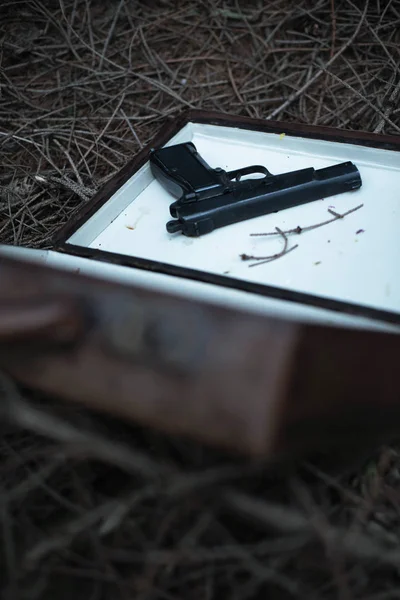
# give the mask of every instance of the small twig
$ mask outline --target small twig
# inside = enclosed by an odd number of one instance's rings
[[[277,233],[283,237],[284,241],[284,247],[281,252],[275,254],[270,256],[265,256],[261,257],[244,254],[239,255],[243,261],[252,260],[260,261],[262,262],[257,262],[248,266],[251,267],[267,263],[275,260],[287,254],[299,246],[297,244],[291,248],[287,249],[288,244],[288,240],[286,234],[280,228],[276,227]]]
[[[332,34],[331,43],[330,57],[331,59],[334,55],[336,38],[336,21],[335,4],[335,0],[331,0],[331,14]]]
[[[79,170],[78,170],[67,149],[65,149],[59,141],[55,138],[54,137],[54,142],[57,146],[65,155],[72,169],[73,170],[78,182],[80,186],[83,186],[83,182],[80,175]]]
[[[391,115],[395,106],[396,106],[397,98],[400,93],[400,79],[397,84],[389,98],[387,108],[383,111],[383,115],[380,120],[378,124],[374,130],[374,133],[381,133],[383,130],[386,122],[387,122]]]
[[[246,101],[243,98],[239,91],[234,77],[230,65],[228,65],[227,68],[229,79],[231,83],[233,90],[235,94],[242,106],[246,108],[247,114],[248,112],[249,116],[253,116],[247,105]]]
[[[318,228],[343,218],[361,208],[364,205],[362,204],[342,214],[338,213],[332,209],[328,209],[328,212],[333,215],[333,218],[317,224],[303,228],[299,226],[289,230],[283,231],[277,226],[275,232],[261,233],[254,233],[249,235],[254,236],[269,236],[280,235],[284,240],[284,246],[281,252],[268,256],[259,256],[249,255],[244,253],[239,256],[244,261],[253,260],[258,261],[248,266],[252,267],[268,263],[280,258],[289,253],[298,247],[298,244],[288,249],[288,242],[287,235],[294,234],[298,234]]]
[[[103,67],[104,59],[105,58],[108,46],[114,32],[116,24],[118,20],[121,9],[124,4],[124,0],[120,0],[120,2],[115,11],[113,19],[106,39],[105,40],[100,59],[99,63],[98,70],[101,71]]]
[[[330,0],[331,8],[331,17],[332,35],[331,40],[330,59],[332,59],[335,53],[336,31],[336,23],[335,4],[335,0]],[[327,92],[329,80],[329,75],[327,72],[326,74],[316,113],[313,124],[317,124],[320,118],[321,112]]]
[[[73,181],[69,178],[65,176],[62,178],[51,176],[47,178],[49,182],[61,185],[72,191],[80,197],[87,202],[90,198],[92,194],[93,196],[94,191],[82,185],[79,185]]]
[[[280,230],[276,232],[258,233],[253,233],[249,235],[253,237],[264,236],[270,236],[281,235],[282,233],[286,235],[295,234],[300,234],[326,225],[335,221],[339,219],[343,219],[350,214],[358,210],[364,206],[364,204],[361,204],[341,214],[337,213],[331,209],[328,209],[328,212],[335,216],[334,218],[327,220],[311,226],[303,227],[298,226],[295,228],[280,232]]]
[[[122,113],[121,114],[125,120],[133,136],[138,144],[140,149],[144,148],[143,147],[143,145],[138,136],[129,119],[121,107],[120,112]]]

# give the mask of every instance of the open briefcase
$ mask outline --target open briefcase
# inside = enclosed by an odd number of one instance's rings
[[[53,252],[2,247],[1,271],[3,304],[0,321],[0,366],[23,384],[169,432],[233,451],[271,459],[356,438],[378,437],[396,431],[400,415],[398,372],[400,353],[400,246],[397,233],[400,222],[400,138],[317,128],[191,111],[178,120],[167,124],[154,141],[120,171],[60,232]],[[208,165],[231,173],[251,165],[262,165],[272,174],[327,168],[349,160],[357,166],[363,182],[360,188],[238,221],[196,237],[166,229],[172,197],[156,178],[149,162],[153,150],[191,142]]]

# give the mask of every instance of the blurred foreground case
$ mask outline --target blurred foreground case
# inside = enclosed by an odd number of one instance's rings
[[[398,381],[400,338],[398,334],[304,324],[256,315],[81,275],[11,258],[3,258],[0,263],[2,285],[0,319],[0,367],[20,382],[39,390],[167,432],[184,436],[240,454],[265,457],[272,460],[304,451],[342,444],[351,439],[375,438],[398,430],[400,419],[400,397]]]

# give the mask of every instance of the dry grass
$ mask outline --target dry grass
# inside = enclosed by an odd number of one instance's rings
[[[271,472],[259,465],[243,465],[200,447],[107,420],[75,408],[26,394],[29,404],[7,380],[2,380],[4,414],[1,427],[0,524],[2,532],[0,582],[4,598],[88,598],[193,599],[300,598],[380,599],[399,598],[399,456],[395,447],[371,450],[372,458],[352,469],[319,467],[315,461]],[[254,116],[396,134],[400,133],[400,4],[399,0],[348,0],[245,2],[209,0],[144,2],[85,0],[3,1],[1,6],[0,87],[0,240],[5,243],[50,247],[52,234],[114,173],[155,134],[164,121],[188,106]]]

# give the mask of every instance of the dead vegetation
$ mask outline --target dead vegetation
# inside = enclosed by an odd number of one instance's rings
[[[384,600],[399,597],[399,455],[395,446],[371,450],[371,458],[352,469],[320,467],[315,461],[269,472],[261,465],[250,466],[177,439],[169,439],[24,392],[25,400],[7,379],[1,381],[3,400],[0,478],[0,524],[2,532],[0,582],[4,598],[121,598],[164,599],[328,598]],[[2,1],[0,29],[0,242],[50,248],[53,233],[170,118],[189,106],[265,118],[400,134],[400,1],[371,0],[361,3],[350,0],[243,2],[210,0],[142,2],[86,0]]]

